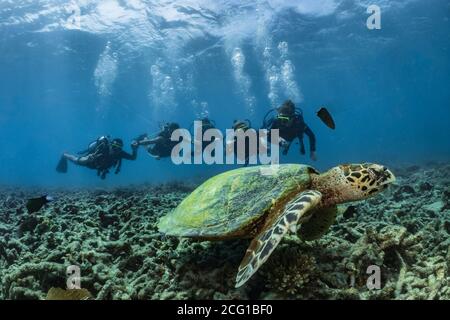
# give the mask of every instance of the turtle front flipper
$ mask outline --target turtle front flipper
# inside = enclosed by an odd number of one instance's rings
[[[252,241],[239,267],[236,279],[236,288],[242,286],[259,268],[265,262],[284,236],[290,230],[297,231],[297,223],[302,216],[312,208],[313,208],[320,202],[322,195],[320,192],[313,190],[308,190],[301,193],[293,200],[286,205],[282,214],[276,217],[271,221],[267,222],[261,231]]]

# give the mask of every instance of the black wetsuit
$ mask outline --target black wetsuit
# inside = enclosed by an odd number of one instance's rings
[[[95,152],[75,159],[69,158],[68,159],[80,166],[84,166],[91,169],[96,169],[99,176],[103,179],[105,179],[107,173],[109,173],[109,169],[113,167],[116,168],[115,172],[116,174],[120,172],[122,161],[123,159],[130,160],[136,160],[137,156],[137,147],[132,149],[132,153],[130,154],[122,150],[115,152],[110,152],[109,144],[106,146],[99,146],[99,149]]]
[[[215,129],[214,123],[207,119],[203,119],[202,122],[202,137],[204,136],[206,131],[210,129]],[[202,153],[205,149],[211,142],[209,142],[201,141],[202,149],[201,147]],[[211,156],[215,157],[215,151],[214,149],[211,153]]]
[[[170,157],[172,150],[179,142],[171,140],[171,136],[174,130],[178,129],[180,127],[167,128],[160,132],[155,138],[151,139],[146,138],[140,141],[139,144],[144,146],[148,146],[147,150],[149,154],[155,157],[160,158]]]
[[[171,141],[170,138],[164,137],[160,139],[155,141],[153,146],[149,147],[148,151],[151,155],[156,156],[161,158],[170,157],[171,155],[172,149],[179,143],[176,141]]]
[[[132,148],[132,152],[131,154],[123,150],[120,150],[120,151],[116,153],[110,154],[104,157],[100,157],[98,160],[98,165],[97,169],[101,171],[108,171],[110,168],[115,167],[116,169],[115,174],[119,173],[121,168],[122,162],[123,159],[130,160],[136,160],[137,156],[137,148]]]
[[[290,144],[295,138],[298,138],[300,143],[300,150],[301,154],[305,154],[305,148],[303,138],[304,134],[308,135],[309,141],[310,151],[315,153],[316,149],[316,139],[314,134],[310,128],[305,123],[302,116],[297,115],[290,121],[288,121],[276,118],[270,120],[267,127],[268,130],[275,129],[279,129],[279,136],[284,139]]]
[[[259,143],[259,139],[257,135],[256,136],[256,142],[253,150],[252,150],[250,142],[251,142],[250,138],[246,137],[245,136],[244,149],[244,153],[239,156],[238,151],[239,153],[238,144],[238,139],[236,135],[232,140],[234,153],[240,161],[244,161],[244,166],[246,166],[249,164],[249,160],[251,156],[254,156],[258,154]],[[242,131],[246,132],[249,130],[254,130],[253,128],[247,127]],[[235,131],[236,133],[236,128]]]

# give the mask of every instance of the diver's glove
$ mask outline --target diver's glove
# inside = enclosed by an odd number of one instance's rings
[[[280,137],[279,140],[280,147],[283,149],[282,153],[283,155],[287,155],[290,145],[290,143],[286,140],[285,139]]]
[[[139,136],[134,139],[133,138],[133,143],[136,142],[139,146],[141,143],[141,142],[148,139],[148,135],[144,133],[144,134],[139,135]]]
[[[285,139],[281,137],[280,136],[279,141],[280,147],[285,149],[289,149],[291,143],[289,142]]]
[[[131,144],[131,148],[133,149],[137,149],[139,146],[139,142],[135,140],[133,140]]]

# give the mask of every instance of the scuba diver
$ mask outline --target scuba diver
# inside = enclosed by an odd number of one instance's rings
[[[202,136],[203,136],[205,132],[209,129],[214,129],[215,127],[215,121],[208,118],[209,117],[205,117],[201,119],[200,119],[202,126]]]
[[[189,129],[189,131],[191,131],[195,128],[194,126],[195,122],[200,122],[201,124],[201,129],[202,129],[201,133],[202,137],[208,129],[215,129],[216,127],[215,121],[210,119],[207,116],[203,117],[204,118],[194,120],[194,123],[192,123]],[[195,135],[195,132],[192,134]]]
[[[200,122],[201,122],[201,134],[200,139],[202,139],[202,137],[204,137],[205,132],[210,129],[215,129],[216,127],[215,121],[210,119],[206,116],[201,119],[195,121]],[[193,143],[201,144],[201,151],[203,152],[206,147],[209,143],[210,142],[205,142],[201,140],[200,141],[196,139],[197,137],[195,130],[195,125],[193,135],[194,139]],[[214,156],[215,152],[214,150],[211,155]],[[191,125],[190,130],[192,130],[193,126],[194,125]],[[194,156],[194,152],[193,150],[192,156]]]
[[[178,144],[178,141],[172,141],[171,136],[174,131],[180,128],[179,124],[173,122],[171,123],[167,123],[162,127],[160,132],[154,138],[150,138],[145,134],[137,138],[138,145],[145,146],[149,155],[159,160],[162,158],[169,157],[171,156],[172,149]]]
[[[97,170],[97,174],[101,179],[105,179],[111,168],[115,167],[115,175],[120,172],[123,159],[130,160],[135,160],[137,157],[138,144],[136,140],[131,143],[132,153],[130,154],[123,150],[123,141],[118,138],[112,140],[107,136],[102,136],[89,145],[88,149],[78,153],[78,156],[65,153],[62,156],[56,170],[61,173],[67,172],[67,160],[68,160],[78,165]]]
[[[234,153],[239,160],[244,160],[244,166],[247,166],[249,163],[249,158],[255,154],[250,154],[251,151],[250,146],[250,139],[248,138],[245,139],[245,147],[243,155],[238,153],[239,149],[238,148],[238,140],[237,136],[235,136],[226,142],[227,153]],[[241,130],[244,134],[247,130],[252,129],[250,120],[246,119],[244,120],[234,120],[232,127],[236,134]],[[255,151],[257,152],[258,148],[257,144]]]
[[[300,143],[300,152],[303,156],[305,153],[305,148],[303,138],[304,133],[309,137],[310,157],[313,161],[317,161],[316,152],[316,141],[315,136],[311,129],[306,124],[303,118],[303,114],[301,110],[296,108],[294,103],[290,100],[286,100],[279,108],[270,110],[266,113],[263,124],[263,128],[268,130],[275,129],[279,129],[280,142],[280,146],[283,150],[283,155],[287,155],[291,144],[295,138],[298,138]],[[277,116],[267,120],[267,117],[275,110],[277,111]]]

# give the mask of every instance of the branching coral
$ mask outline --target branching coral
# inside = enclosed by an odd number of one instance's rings
[[[267,289],[277,291],[281,296],[292,297],[306,291],[306,288],[317,274],[316,265],[316,260],[311,256],[303,253],[299,248],[286,245],[280,245],[275,255],[269,260],[261,271],[265,280]]]

